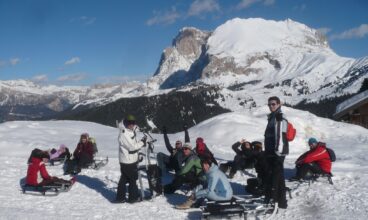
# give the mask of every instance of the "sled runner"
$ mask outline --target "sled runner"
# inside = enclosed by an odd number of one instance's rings
[[[87,167],[90,169],[99,170],[101,168],[107,165],[109,160],[108,161],[108,157],[104,158],[96,158],[92,161],[94,162]]]
[[[60,192],[68,192],[71,188],[75,182],[75,180],[76,179],[72,178],[71,184],[64,183],[60,184],[56,184],[43,186],[32,186],[25,183],[25,178],[24,178],[20,181],[21,189],[21,190],[23,194],[39,196],[55,196],[59,195]]]

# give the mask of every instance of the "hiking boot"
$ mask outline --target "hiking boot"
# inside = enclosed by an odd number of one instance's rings
[[[111,202],[112,203],[117,204],[122,203],[126,203],[126,200],[124,199],[116,199]]]
[[[194,196],[190,196],[187,200],[187,201],[179,205],[176,205],[175,208],[178,209],[187,209],[191,208],[194,203],[195,203]]]

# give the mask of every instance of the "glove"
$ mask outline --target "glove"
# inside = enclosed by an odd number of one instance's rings
[[[161,130],[163,133],[167,133],[167,129],[166,126],[163,126]]]
[[[282,113],[278,113],[275,115],[276,121],[282,121],[283,117]]]

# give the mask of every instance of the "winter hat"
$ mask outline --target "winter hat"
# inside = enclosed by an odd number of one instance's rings
[[[182,145],[182,141],[178,140],[175,142],[175,145],[179,144]]]
[[[136,124],[136,119],[134,115],[130,114],[129,114],[124,118],[123,122],[125,127],[126,126],[127,126],[131,124]]]
[[[311,138],[309,138],[308,143],[310,145],[315,144],[313,143],[318,143],[317,139],[313,137]]]
[[[205,148],[206,148],[203,138],[199,137],[196,140],[196,152],[201,155],[203,155],[205,152]]]
[[[183,146],[183,148],[187,148],[192,149],[192,147],[190,143],[185,143]]]
[[[66,145],[62,144],[59,146],[59,149],[61,149],[65,150],[67,148]]]

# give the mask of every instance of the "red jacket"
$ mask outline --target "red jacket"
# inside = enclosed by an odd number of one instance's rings
[[[31,160],[31,162],[28,167],[27,175],[26,180],[26,184],[34,186],[36,186],[40,183],[41,183],[43,179],[49,179],[51,178],[46,169],[44,162],[40,158],[32,157]]]
[[[316,147],[305,154],[304,158],[302,158],[300,163],[302,164],[305,163],[310,163],[314,162],[317,163],[324,172],[329,173],[331,172],[331,160],[327,150],[326,149],[325,143],[323,143],[319,142]]]
[[[82,154],[83,154],[87,155],[90,160],[93,160],[93,147],[92,143],[87,141],[87,142],[83,144],[82,142],[78,143],[77,147],[74,152],[73,155],[75,158],[79,159]]]

